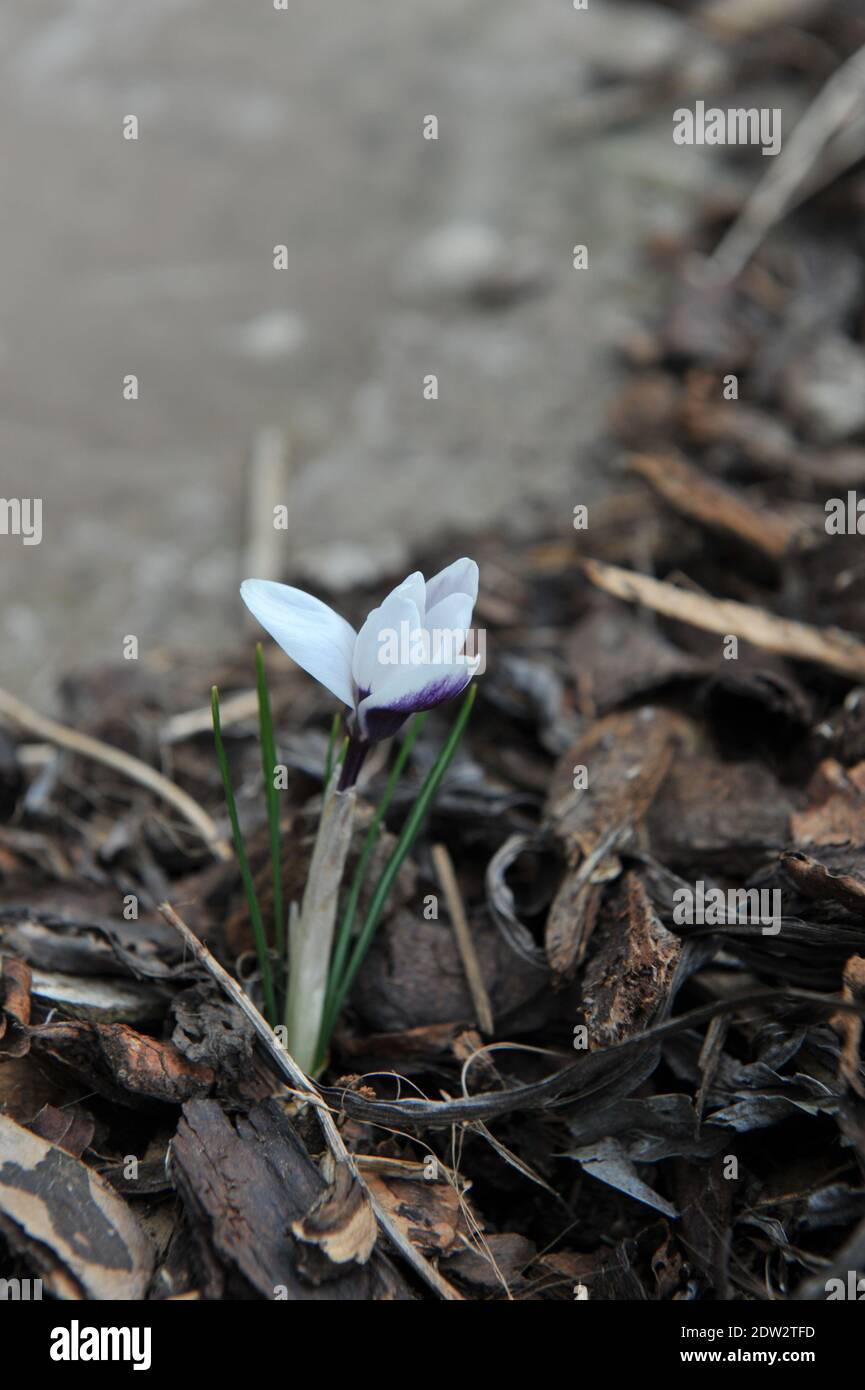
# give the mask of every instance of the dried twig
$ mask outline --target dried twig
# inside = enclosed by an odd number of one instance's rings
[[[494,1033],[494,1024],[491,1002],[485,986],[450,855],[444,845],[437,844],[432,847],[432,856],[438,878],[447,903],[448,911],[480,1028],[488,1037]]]
[[[346,1165],[365,1193],[382,1231],[419,1277],[441,1298],[451,1301],[462,1301],[462,1296],[426,1259],[399,1230],[395,1223],[369,1190],[354,1158],[346,1148],[327,1103],[288,1051],[280,1046],[268,1024],[235,980],[229,975],[167,901],[159,906],[162,916],[178,933],[196,959],[212,977],[221,989],[241,1011],[252,1026],[262,1050],[281,1076],[315,1108],[329,1150],[335,1160]]]
[[[729,37],[751,37],[781,25],[803,24],[828,8],[828,0],[703,0],[692,16],[694,23]]]
[[[633,454],[628,459],[629,468],[643,477],[662,498],[679,513],[695,520],[708,529],[736,537],[739,541],[775,561],[781,561],[801,531],[800,527],[786,519],[755,507],[740,493],[706,476],[686,462],[678,453],[670,451],[662,454]]]
[[[723,635],[734,635],[760,648],[791,659],[811,662],[829,668],[857,681],[865,680],[865,644],[851,634],[837,628],[820,629],[797,621],[780,618],[766,610],[731,600],[723,600],[681,589],[672,584],[594,560],[583,560],[581,565],[588,578],[602,590],[626,601],[639,603],[670,618]]]
[[[173,744],[203,733],[211,734],[212,730],[212,706],[209,702],[194,709],[172,716],[162,727],[159,734],[160,743]],[[220,700],[220,721],[223,729],[232,724],[256,718],[258,714],[258,699],[257,692],[253,687]]]
[[[848,121],[865,98],[865,47],[858,50],[831,76],[811,105],[800,119],[791,137],[748,199],[739,216],[725,234],[712,256],[710,266],[726,280],[735,279],[774,224],[789,208],[797,191],[809,175],[829,139]]]
[[[149,790],[176,809],[192,827],[196,829],[216,858],[227,862],[233,856],[230,846],[219,834],[216,824],[208,814],[193,798],[165,776],[141,760],[92,736],[81,733],[37,713],[6,691],[0,689],[0,717],[46,741],[109,767]]]
[[[248,494],[248,536],[245,561],[245,575],[266,579],[276,579],[280,576],[283,533],[274,526],[274,508],[285,502],[285,492],[289,463],[288,442],[282,430],[273,427],[260,429],[254,437],[250,458]],[[255,623],[251,614],[247,613],[247,621]]]

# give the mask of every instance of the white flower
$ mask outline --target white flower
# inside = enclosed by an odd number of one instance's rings
[[[367,618],[359,632],[324,603],[296,588],[270,581],[245,580],[240,595],[251,612],[289,657],[356,712],[355,738],[367,744],[391,736],[411,714],[431,708],[462,692],[478,668],[480,658],[463,654],[478,589],[478,565],[462,557],[427,582],[419,571],[408,576]]]

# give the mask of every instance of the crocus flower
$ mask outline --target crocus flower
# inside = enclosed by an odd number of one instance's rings
[[[476,672],[480,658],[463,654],[478,589],[478,565],[463,557],[426,582],[420,572],[411,573],[367,618],[359,632],[319,599],[293,587],[265,580],[246,580],[241,586],[241,598],[259,622],[292,659],[354,711],[354,724],[340,783],[342,788],[353,784],[370,744],[393,735],[410,715],[432,708],[461,693]]]

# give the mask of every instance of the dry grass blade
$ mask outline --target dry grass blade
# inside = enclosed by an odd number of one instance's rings
[[[0,717],[50,743],[111,768],[151,791],[176,810],[201,836],[215,857],[226,862],[233,856],[227,841],[220,837],[216,823],[196,801],[173,782],[141,760],[92,736],[81,733],[35,712],[5,690],[0,690]]]
[[[290,463],[288,438],[280,428],[267,427],[259,430],[254,437],[249,461],[248,484],[248,535],[245,563],[245,574],[266,579],[277,579],[280,574],[285,535],[274,525],[275,509],[283,503],[287,492]],[[245,618],[246,626],[256,626],[252,616],[247,610]]]
[[[491,1003],[481,972],[470,928],[467,920],[451,858],[445,846],[438,844],[432,848],[432,855],[437,875],[443,891],[466,977],[475,1007],[477,1020],[483,1032],[490,1037],[495,1030]]]
[[[160,741],[165,744],[174,744],[204,733],[210,734],[212,726],[211,703],[176,715],[166,721],[160,731]],[[256,689],[242,691],[220,700],[221,725],[223,729],[233,724],[254,719],[258,711],[258,698]]]
[[[638,603],[665,616],[723,636],[734,635],[762,649],[791,659],[815,663],[858,681],[865,679],[865,644],[851,634],[837,628],[820,629],[804,623],[778,617],[767,610],[731,600],[723,600],[681,589],[670,583],[594,560],[580,561],[586,576],[605,592],[631,603]]]
[[[832,75],[798,123],[786,146],[752,193],[740,215],[726,233],[714,252],[711,265],[728,281],[736,278],[776,221],[785,213],[817,162],[828,140],[840,130],[865,100],[865,48],[860,48]]]

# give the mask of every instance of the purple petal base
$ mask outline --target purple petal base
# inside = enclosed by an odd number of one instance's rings
[[[428,683],[421,689],[404,696],[391,705],[364,709],[362,714],[364,734],[371,743],[393,736],[411,715],[430,709],[458,695],[468,684],[473,673],[471,669],[465,669],[456,674],[452,672]]]

